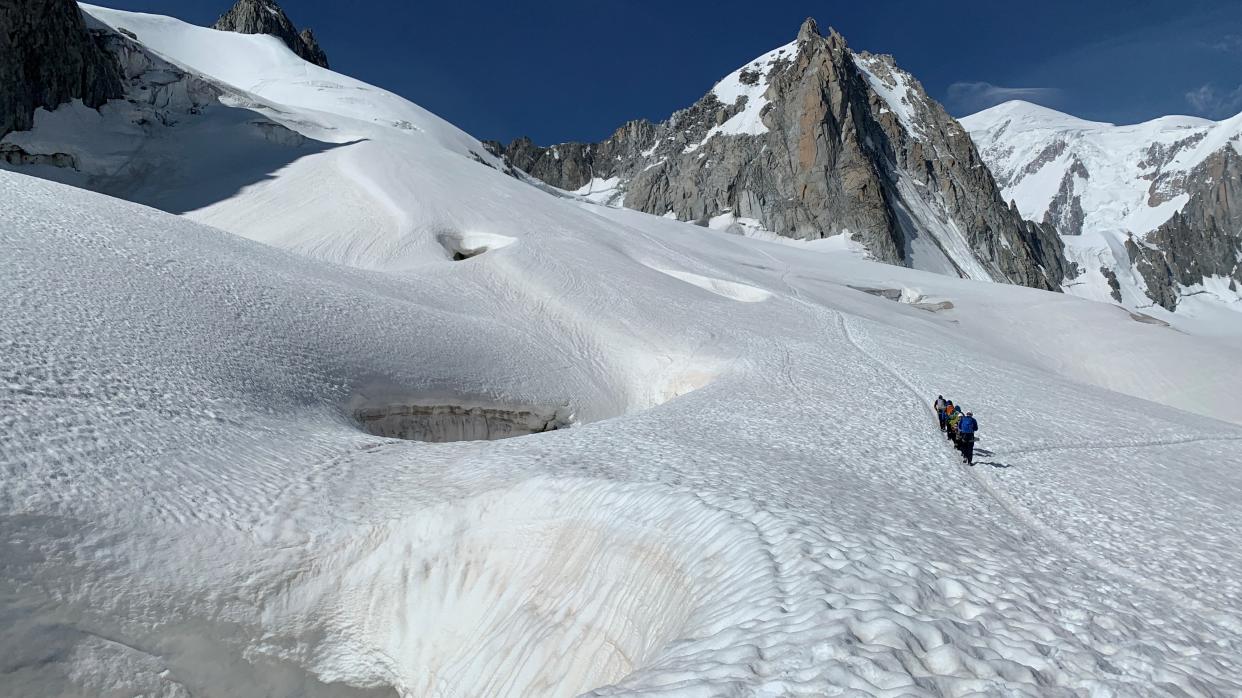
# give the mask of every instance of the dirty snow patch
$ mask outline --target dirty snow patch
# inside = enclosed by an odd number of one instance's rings
[[[615,682],[656,659],[674,640],[711,635],[719,619],[755,604],[754,596],[774,593],[769,551],[748,523],[693,496],[653,485],[632,485],[600,480],[539,478],[436,506],[344,539],[319,554],[319,562],[270,605],[275,609],[293,609],[273,622],[291,636],[322,638],[315,654],[320,675],[358,685],[393,684],[405,695],[510,696],[574,696]],[[377,657],[375,662],[356,662],[359,657]]]

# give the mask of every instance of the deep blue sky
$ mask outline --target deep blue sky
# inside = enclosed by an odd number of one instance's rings
[[[1242,0],[1045,0],[1037,2],[994,0],[879,0],[840,2],[778,0],[706,2],[591,0],[531,2],[278,0],[297,26],[312,26],[334,69],[401,94],[481,138],[509,139],[528,134],[540,143],[601,139],[629,118],[660,119],[698,99],[719,78],[759,54],[793,39],[804,16],[815,16],[823,30],[834,25],[854,49],[890,53],[957,116],[1018,96],[1089,119],[1129,123],[1177,112],[1219,118],[1242,111]],[[95,0],[114,7],[172,15],[197,24],[210,24],[233,0]]]

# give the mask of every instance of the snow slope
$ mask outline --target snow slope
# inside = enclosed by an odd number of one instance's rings
[[[967,281],[867,261],[830,245],[770,242],[549,195],[473,160],[470,143],[431,123],[412,131],[359,117],[337,92],[254,81],[247,110],[329,148],[299,146],[279,169],[183,217],[9,171],[0,176],[0,427],[0,695],[115,696],[609,696],[1236,694],[1242,690],[1242,554],[1236,544],[1242,489],[1242,345],[1144,321],[1117,307],[1016,287]],[[441,408],[532,412],[573,426],[506,440],[421,443],[367,433],[357,410]],[[983,425],[977,467],[962,466],[936,428],[928,405],[939,391],[973,409]],[[186,66],[199,33],[170,20],[89,8]]]
[[[124,28],[135,35],[142,45],[182,67],[255,96],[269,104],[313,115],[317,112],[333,116],[339,135],[332,141],[340,142],[392,129],[409,132],[461,153],[477,152],[486,155],[477,141],[459,129],[422,108],[392,93],[302,60],[276,37],[218,31],[189,24],[170,17],[122,11],[81,3],[82,11],[111,28]],[[340,121],[353,122],[348,130],[340,128]]]
[[[576,234],[521,231],[512,243],[456,263],[445,257],[395,276],[316,263],[143,207],[5,172],[1,274],[3,310],[5,444],[0,464],[5,688],[14,695],[579,695],[825,694],[846,688],[877,694],[1167,692],[1222,696],[1241,689],[1239,507],[1242,428],[1089,385],[1114,382],[1238,422],[1236,350],[1135,321],[1113,307],[1029,290],[962,281],[591,206]],[[350,417],[356,404],[426,403],[564,407],[578,424],[567,430],[495,442],[421,443],[370,437]],[[941,390],[978,411],[987,453],[973,470],[958,463],[935,429],[926,400]],[[936,314],[850,288],[895,287],[955,304]],[[1179,355],[1172,396],[1147,367]],[[1082,365],[1072,359],[1085,350],[1114,360]],[[1071,345],[1049,339],[1080,326]]]
[[[725,121],[709,129],[701,140],[687,145],[683,152],[692,152],[717,134],[732,135],[759,135],[769,132],[760,115],[768,102],[765,95],[768,89],[768,76],[773,66],[780,61],[791,61],[797,59],[798,43],[794,41],[767,52],[729,74],[714,85],[711,91],[721,104],[733,106],[742,98],[746,100],[743,108]]]
[[[214,85],[222,94],[209,105],[174,114],[165,127],[135,124],[138,117],[127,102],[112,102],[97,114],[76,104],[37,114],[35,129],[5,138],[37,152],[65,153],[90,166],[81,174],[42,167],[37,174],[176,212],[247,237],[324,259],[367,268],[395,267],[442,252],[435,240],[438,235],[474,232],[473,207],[499,207],[490,192],[478,192],[473,206],[438,206],[451,192],[466,192],[475,170],[502,165],[476,141],[455,127],[396,95],[303,61],[274,37],[214,31],[165,17],[83,5],[83,9],[98,22],[133,33],[145,49]]]

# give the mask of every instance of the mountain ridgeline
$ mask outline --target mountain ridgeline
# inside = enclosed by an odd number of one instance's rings
[[[13,0],[0,3],[0,138],[13,131],[26,131],[34,126],[34,112],[41,107],[50,111],[75,99],[96,110],[110,100],[125,98],[133,67],[126,62],[139,53],[127,39],[87,19],[73,0]],[[271,0],[240,0],[214,24],[214,29],[252,34],[269,34],[278,38],[303,59],[326,68],[327,58],[310,29],[298,32],[283,10]],[[143,62],[163,62],[151,57],[142,57]]]
[[[835,30],[822,37],[814,21],[807,19],[794,42],[769,53],[728,76],[699,101],[662,122],[631,121],[601,143],[570,143],[541,148],[523,137],[506,146],[493,141],[486,145],[514,166],[551,185],[571,191],[601,181],[616,187],[613,203],[654,214],[704,223],[725,215],[792,238],[813,239],[848,233],[880,261],[958,275],[1058,290],[1065,273],[1061,240],[1051,227],[1028,221],[1006,202],[966,131],[888,56],[854,53]]]

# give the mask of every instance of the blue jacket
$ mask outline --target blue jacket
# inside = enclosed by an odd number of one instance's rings
[[[958,426],[958,430],[960,433],[967,434],[973,433],[977,431],[978,427],[977,421],[971,416],[964,416],[961,420]]]

